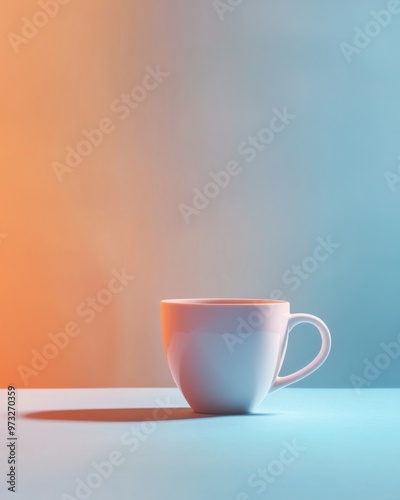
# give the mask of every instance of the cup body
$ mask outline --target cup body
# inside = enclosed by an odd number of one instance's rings
[[[179,299],[161,301],[161,321],[164,350],[173,379],[194,411],[201,413],[248,413],[253,411],[268,393],[280,370],[286,349],[288,324],[290,313],[289,302],[281,301],[249,299]]]

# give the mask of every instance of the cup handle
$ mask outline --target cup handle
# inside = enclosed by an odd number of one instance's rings
[[[309,364],[297,371],[289,375],[281,377],[277,376],[269,391],[269,393],[296,382],[304,378],[313,372],[324,363],[329,354],[331,347],[331,338],[329,330],[326,324],[320,319],[314,315],[299,313],[301,314],[291,314],[289,318],[287,336],[294,327],[301,323],[308,323],[314,325],[319,331],[322,341],[320,350],[316,357]],[[285,351],[281,354],[284,355]]]

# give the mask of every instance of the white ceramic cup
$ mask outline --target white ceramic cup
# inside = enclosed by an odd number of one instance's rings
[[[161,318],[163,345],[170,371],[175,382],[194,411],[200,413],[250,413],[257,407],[268,393],[298,381],[310,374],[324,363],[329,353],[331,345],[330,333],[324,322],[317,317],[307,314],[290,314],[290,303],[285,301],[256,299],[174,299],[161,301]],[[290,375],[280,377],[279,373],[285,356],[289,334],[294,327],[301,323],[310,323],[319,330],[322,342],[320,350],[315,359],[303,368]]]

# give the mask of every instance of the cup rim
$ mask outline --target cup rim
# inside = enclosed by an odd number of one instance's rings
[[[260,306],[284,304],[289,304],[289,302],[284,300],[270,299],[246,298],[186,298],[182,299],[167,299],[161,300],[161,304],[170,304],[192,306],[226,306],[230,307],[235,306]]]

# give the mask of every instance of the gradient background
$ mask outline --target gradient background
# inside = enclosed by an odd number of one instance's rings
[[[399,333],[400,183],[390,190],[384,172],[397,173],[400,150],[400,68],[398,61],[400,14],[348,64],[339,46],[343,42],[352,43],[355,28],[372,20],[370,10],[386,8],[388,1],[244,1],[220,20],[211,1],[70,0],[16,55],[7,36],[10,32],[21,33],[22,17],[32,18],[40,8],[37,1],[22,0],[2,6],[0,53],[2,68],[0,87],[0,167],[1,385],[25,386],[17,367],[30,365],[34,349],[40,351],[49,340],[48,334],[61,331],[69,321],[76,321],[83,330],[41,371],[29,378],[27,387],[173,386],[162,351],[159,321],[159,300],[174,297],[268,297],[278,288],[292,304],[292,311],[316,314],[329,324],[334,342],[330,358],[318,372],[297,385],[305,387],[348,387],[351,374],[362,375],[365,357],[372,361],[381,350],[379,343],[394,341]],[[222,170],[230,159],[238,159],[244,170],[187,225],[179,212],[179,204],[191,202],[194,188],[201,188],[209,181],[208,170]],[[83,140],[82,130],[96,128],[103,117],[112,119],[116,129],[60,184],[51,163],[65,160],[65,147]],[[248,165],[236,150],[239,144],[268,124],[274,110],[285,107],[297,117]],[[141,82],[148,66],[157,66],[170,74],[123,122],[110,108],[112,102]],[[77,306],[106,286],[115,270],[125,269],[136,278],[88,325],[76,313]],[[313,254],[319,238],[330,236],[340,247],[294,291],[281,280],[284,272]],[[292,335],[284,372],[290,372],[307,363],[319,348],[319,336],[306,325]],[[392,363],[371,386],[399,387],[399,360]]]

